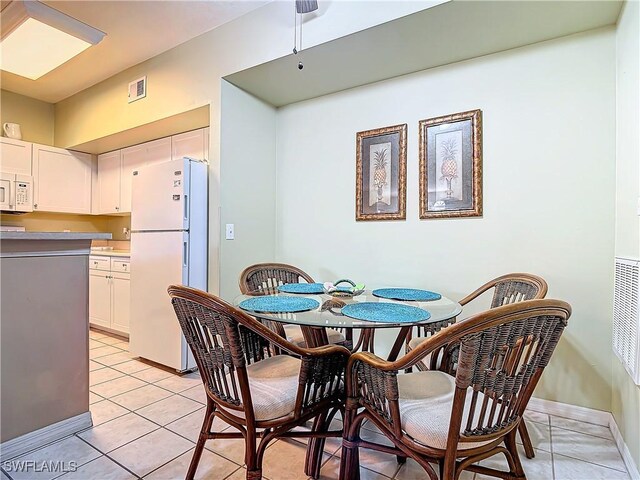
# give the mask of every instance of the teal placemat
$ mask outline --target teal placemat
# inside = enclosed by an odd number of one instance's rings
[[[278,290],[281,292],[299,294],[323,294],[324,292],[323,284],[319,283],[289,283],[278,286]]]
[[[441,299],[441,295],[437,293],[425,290],[405,288],[385,288],[381,289],[372,290],[372,294],[377,297],[405,301],[433,301]]]
[[[408,323],[424,321],[428,320],[431,315],[428,311],[416,307],[394,303],[368,302],[364,302],[346,305],[341,311],[343,315],[356,319],[375,322],[392,323]]]
[[[246,311],[269,313],[293,313],[311,310],[319,307],[319,302],[313,299],[296,297],[282,296],[263,296],[246,299],[239,303],[239,307]]]

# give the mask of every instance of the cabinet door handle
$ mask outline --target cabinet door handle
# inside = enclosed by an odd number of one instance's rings
[[[33,208],[34,206],[34,209],[36,209],[38,208],[38,204],[34,204]]]

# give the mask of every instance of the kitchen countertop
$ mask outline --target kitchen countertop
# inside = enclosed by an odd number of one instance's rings
[[[126,250],[121,250],[115,249],[113,250],[91,250],[90,254],[93,256],[99,256],[120,257],[129,257],[130,255],[130,251]]]
[[[0,232],[0,240],[109,240],[113,237],[111,233],[86,232],[14,232]]]

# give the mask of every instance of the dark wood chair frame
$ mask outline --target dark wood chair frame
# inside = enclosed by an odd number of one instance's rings
[[[565,301],[537,299],[496,307],[439,331],[397,361],[387,362],[368,352],[363,352],[352,355],[347,368],[346,381],[347,394],[340,479],[350,480],[359,478],[359,447],[369,448],[397,455],[399,462],[410,456],[421,465],[431,480],[439,478],[428,462],[439,463],[441,480],[457,480],[462,471],[466,470],[506,479],[526,478],[518,454],[516,443],[516,432],[528,402],[557,344],[571,314],[571,308]],[[453,342],[460,343],[459,361],[455,377],[455,388],[451,417],[445,449],[438,449],[418,443],[403,432],[399,408],[398,373],[415,365],[428,355]],[[360,427],[364,419],[372,422],[393,442],[394,448],[361,440],[359,435]],[[474,464],[499,452],[505,455],[510,471],[504,472]],[[463,450],[457,449],[460,442],[486,442],[485,445]],[[472,390],[471,407],[465,420],[464,408],[469,386]],[[482,406],[477,402],[479,393],[485,394]]]
[[[270,295],[278,292],[278,286],[287,283],[300,283],[300,279],[307,283],[315,283],[312,277],[302,270],[292,265],[281,263],[260,263],[249,266],[242,271],[239,278],[239,287],[242,294],[247,295]],[[307,346],[325,345],[329,343],[325,328],[319,328],[300,326]],[[267,322],[267,326],[286,339],[285,331],[282,322]],[[353,347],[353,337],[351,329],[345,329],[345,341],[338,344],[350,349]]]
[[[541,277],[527,273],[510,273],[496,278],[483,285],[458,302],[463,307],[483,294],[493,288],[494,290],[490,308],[495,308],[503,305],[516,303],[520,301],[545,298],[548,291],[547,282]],[[432,370],[439,370],[454,375],[459,351],[459,345],[455,343],[444,346],[432,354],[427,367]],[[522,439],[526,457],[534,458],[535,452],[524,420],[519,426],[519,432]],[[450,322],[420,327],[416,330],[419,336],[429,337],[455,321],[455,317]],[[411,332],[406,339],[406,351],[409,352],[409,343],[412,338]],[[425,364],[421,362],[415,366],[420,370],[425,369]]]
[[[344,410],[344,372],[350,353],[345,347],[333,345],[309,349],[299,347],[287,341],[250,316],[208,293],[188,287],[173,285],[168,289],[180,325],[197,363],[207,396],[206,413],[186,478],[193,479],[206,441],[210,439],[241,438],[245,439],[245,460],[248,480],[262,479],[262,459],[268,443],[277,438],[288,437],[310,438],[304,473],[314,478],[319,478],[324,438],[342,436],[342,431],[329,431],[329,425],[337,412]],[[290,416],[266,421],[256,420],[246,366],[277,354],[287,354],[302,360],[294,411]],[[211,427],[216,416],[239,431],[237,432],[212,432]],[[313,419],[312,431],[291,431]],[[310,445],[314,439],[323,439]]]

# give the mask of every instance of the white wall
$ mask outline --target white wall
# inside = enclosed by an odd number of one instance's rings
[[[544,398],[606,410],[610,409],[612,273],[615,172],[615,33],[608,28],[450,65],[284,107],[278,113],[277,140],[277,260],[295,264],[322,281],[348,277],[371,286],[414,286],[436,290],[457,300],[493,277],[507,272],[526,271],[543,275],[550,284],[549,297],[568,300],[574,308],[571,324],[536,394]],[[418,120],[478,108],[484,111],[484,218],[422,221],[418,219]],[[408,126],[407,220],[398,222],[355,222],[355,136],[358,131],[406,122]]]
[[[636,1],[629,1],[625,5],[619,21],[616,36],[616,202],[615,255],[633,258],[640,258],[640,238],[639,219],[637,213],[637,202],[640,195],[640,29],[640,4]],[[636,386],[617,358],[613,356],[613,365],[612,412],[636,464],[640,467],[640,387]]]
[[[221,164],[221,176],[229,187],[221,191],[221,221],[224,235],[224,224],[235,224],[235,240],[221,240],[220,257],[227,260],[220,265],[221,278],[220,295],[231,301],[238,293],[238,275],[246,266],[256,263],[272,261],[275,256],[275,198],[276,112],[274,108],[223,80],[221,102],[221,156],[224,160]]]

